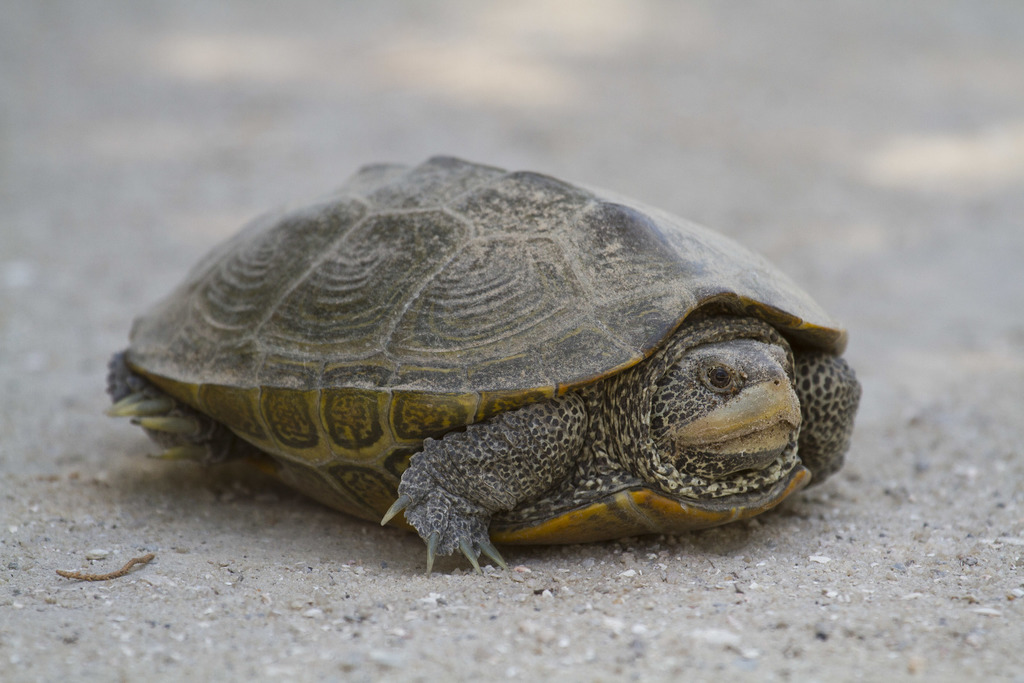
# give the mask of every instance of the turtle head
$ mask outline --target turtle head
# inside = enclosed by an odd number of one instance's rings
[[[650,436],[663,464],[670,464],[683,478],[697,477],[710,483],[762,470],[776,461],[796,442],[801,422],[800,404],[792,384],[793,360],[788,345],[770,326],[756,321],[710,319],[700,323],[691,333],[686,334],[675,360],[657,382],[651,402]],[[741,336],[730,336],[729,328],[742,327]]]

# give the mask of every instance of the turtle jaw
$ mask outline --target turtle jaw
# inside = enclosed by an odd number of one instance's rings
[[[799,400],[789,383],[779,380],[768,380],[745,388],[733,398],[706,414],[679,427],[673,435],[677,454],[676,467],[687,474],[721,480],[744,470],[761,470],[777,460],[794,441],[801,422]]]

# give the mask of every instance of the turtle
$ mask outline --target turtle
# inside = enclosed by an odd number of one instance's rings
[[[514,172],[450,157],[434,157],[418,165],[365,165],[335,192],[309,204],[260,216],[200,261],[180,286],[132,324],[129,346],[110,361],[111,415],[131,418],[165,449],[159,457],[213,464],[242,457],[327,505],[357,517],[414,529],[427,544],[427,574],[437,556],[461,552],[478,572],[481,553],[508,568],[495,544],[581,543],[648,534],[675,534],[755,516],[840,469],[850,442],[861,386],[842,355],[848,333],[789,278],[761,257],[713,230],[611,193],[528,171]]]

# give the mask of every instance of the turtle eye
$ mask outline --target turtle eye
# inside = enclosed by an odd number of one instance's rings
[[[712,390],[722,391],[730,389],[733,383],[733,375],[727,368],[721,365],[714,365],[706,370],[705,378],[707,383]]]

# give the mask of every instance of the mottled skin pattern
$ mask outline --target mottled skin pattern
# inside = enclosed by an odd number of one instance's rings
[[[744,385],[766,380],[770,370],[774,369],[780,380],[788,382],[792,366],[790,347],[777,332],[761,321],[726,317],[685,323],[661,352],[636,368],[609,381],[601,410],[602,419],[607,423],[597,441],[608,442],[607,450],[618,453],[617,460],[642,479],[655,482],[665,493],[700,498],[740,493],[764,483],[750,465],[737,468],[744,471],[743,477],[723,478],[732,472],[722,470],[721,458],[710,458],[697,446],[682,447],[672,441],[671,432],[719,407],[741,391]],[[730,374],[730,385],[724,389],[714,388],[706,380],[708,372],[720,366]],[[750,345],[748,339],[777,348],[776,358]],[[719,347],[727,341],[731,346]],[[780,368],[779,360],[787,364]],[[774,362],[775,368],[765,367]]]
[[[810,351],[796,355],[796,376],[795,389],[800,401],[803,425],[800,437],[799,455],[804,465],[810,469],[819,481],[823,481],[841,468],[850,443],[853,419],[859,404],[861,389],[853,371],[843,359],[822,352]]]
[[[820,481],[839,467],[848,444],[859,395],[859,384],[843,359],[817,352],[794,354],[785,339],[767,323],[751,318],[713,317],[689,321],[653,357],[625,372],[572,393],[506,412],[436,439],[428,438],[402,477],[399,494],[406,499],[405,517],[424,539],[436,536],[434,552],[444,555],[466,547],[475,555],[488,543],[490,522],[497,516],[506,524],[553,517],[561,511],[626,488],[648,487],[690,503],[765,490],[804,463]],[[785,447],[778,451],[733,453],[707,450],[715,444],[680,443],[676,436],[688,426],[741,396],[746,389],[768,383],[796,388],[802,419],[795,424],[779,423],[789,432]],[[194,433],[178,434],[147,430],[164,447],[187,445],[205,449],[204,462],[214,462],[251,454],[256,450],[216,422],[178,403],[166,415],[193,418],[197,427]],[[115,401],[139,390],[159,397],[159,391],[128,370],[119,354],[111,364],[110,391]]]
[[[440,439],[426,439],[422,452],[413,457],[410,467],[403,475],[399,493],[411,500],[405,512],[406,518],[425,540],[436,531],[439,535],[438,554],[450,554],[464,538],[469,540],[476,551],[480,550],[480,542],[487,539],[490,520],[495,513],[512,511],[520,502],[534,500],[547,489],[564,484],[568,473],[578,461],[587,431],[587,417],[583,401],[576,393],[564,396],[503,413],[485,422],[468,426],[465,431],[451,433]]]
[[[788,343],[771,327],[756,319],[712,318],[684,325],[663,350],[634,368],[579,392],[512,411],[436,440],[429,438],[404,475],[398,492],[410,501],[404,514],[424,539],[439,534],[438,554],[450,554],[467,540],[478,552],[493,515],[502,515],[503,521],[551,515],[559,500],[563,506],[584,503],[588,491],[604,496],[617,489],[645,486],[684,500],[697,501],[750,492],[772,485],[802,463],[798,455],[808,447],[812,472],[832,473],[848,445],[860,387],[844,360],[817,352],[795,367],[815,374],[795,377],[802,391],[801,412],[813,421],[822,420],[825,428],[811,427],[804,436],[798,424],[786,424],[788,443],[779,453],[709,453],[703,448],[714,444],[677,444],[671,433],[719,408],[749,387],[765,382],[791,384],[794,380],[794,356]],[[719,367],[729,374],[727,385],[715,386]],[[543,506],[531,505],[537,496],[547,491]]]
[[[842,359],[847,333],[801,289],[767,261],[714,231],[631,200],[529,171],[513,171],[437,156],[415,167],[376,165],[364,167],[331,195],[309,205],[261,216],[201,260],[177,288],[133,322],[129,348],[111,361],[112,416],[130,417],[166,450],[159,457],[213,463],[243,456],[324,503],[363,519],[389,520],[402,511],[427,541],[429,556],[457,547],[475,563],[477,550],[498,558],[486,535],[505,543],[575,542],[642,533],[675,533],[746,518],[769,509],[810,481],[821,481],[841,464],[860,390]]]

